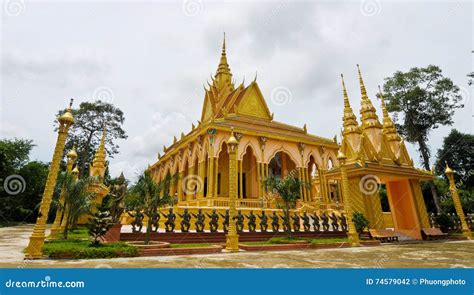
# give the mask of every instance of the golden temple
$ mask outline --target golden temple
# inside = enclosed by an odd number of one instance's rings
[[[350,104],[344,81],[342,83],[344,104],[342,142],[309,134],[305,126],[301,128],[275,121],[256,80],[247,85],[234,83],[228,62],[224,37],[220,59],[215,75],[205,89],[201,120],[186,134],[182,133],[179,139],[175,137],[171,145],[163,148],[163,155],[158,154],[158,161],[148,168],[158,183],[168,175],[178,175],[178,179],[170,188],[170,194],[176,198],[176,210],[203,208],[223,210],[229,208],[229,182],[233,172],[229,170],[229,155],[227,140],[233,131],[238,143],[236,151],[237,208],[248,211],[253,209],[279,210],[279,199],[264,190],[263,181],[268,176],[284,177],[294,172],[302,180],[312,185],[301,189],[301,197],[295,209],[301,211],[336,211],[338,215],[345,210],[345,198],[350,198],[352,210],[363,213],[369,220],[371,228],[393,228],[413,238],[420,238],[420,228],[429,227],[428,216],[421,192],[420,181],[433,179],[432,173],[415,168],[402,139],[399,135],[382,99],[383,123],[379,121],[376,110],[367,94],[360,68],[358,72],[361,94],[361,124],[359,124]],[[378,189],[382,183],[386,185],[391,214],[382,212]],[[342,191],[341,164],[337,157],[342,155],[348,183],[347,192]]]

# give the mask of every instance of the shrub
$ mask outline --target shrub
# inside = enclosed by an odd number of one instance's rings
[[[360,234],[361,233],[368,229],[369,223],[369,222],[363,214],[359,212],[354,212],[353,215],[352,219],[354,223],[356,231]]]
[[[82,259],[105,258],[112,258],[120,256],[133,257],[138,255],[138,248],[135,247],[122,242],[95,245],[91,245],[89,241],[79,240],[71,240],[65,241],[57,240],[45,243],[43,250],[43,253],[49,257],[54,258],[67,258]]]

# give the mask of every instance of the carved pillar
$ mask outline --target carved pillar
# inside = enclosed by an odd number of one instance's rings
[[[204,188],[205,170],[206,163],[205,159],[198,163],[198,183],[202,185],[198,185],[197,190],[197,197],[200,199],[204,197]]]
[[[60,232],[61,222],[63,218],[64,208],[63,208],[65,200],[65,189],[66,188],[62,187],[59,198],[58,203],[56,214],[51,230],[50,236],[54,237],[54,236]],[[77,157],[77,154],[74,147],[73,148],[67,155],[68,161],[67,159],[67,163],[66,172],[71,174],[73,165]]]
[[[448,177],[451,196],[452,197],[455,209],[458,216],[460,218],[463,235],[469,239],[472,239],[472,234],[467,224],[460,199],[458,193],[455,182],[454,177],[454,172],[447,164],[446,167],[445,173]]]
[[[239,191],[238,189],[239,194],[238,198],[241,199],[243,199],[243,164],[243,158],[242,160],[238,161],[238,171],[239,175],[238,179]]]
[[[352,213],[353,215],[351,204],[351,200],[349,184],[347,173],[345,165],[346,157],[341,151],[339,151],[338,158],[340,165],[342,183],[344,199],[347,201],[344,204],[344,208],[347,215],[348,232],[348,236],[349,240],[353,246],[359,246],[360,244],[359,239],[359,235],[356,231],[354,223],[352,219]]]
[[[237,162],[237,153],[238,142],[234,136],[233,128],[231,134],[227,142],[228,147],[229,161],[229,213],[230,219],[229,226],[229,230],[226,236],[226,250],[231,252],[235,252],[239,251],[239,247],[238,243],[239,237],[237,234],[234,218],[236,216],[237,190],[238,181],[237,180],[238,176],[237,175],[238,171]]]
[[[183,183],[182,183],[184,176],[184,171],[180,171],[178,175],[177,186],[177,196],[179,201],[184,201],[183,188]]]
[[[25,258],[30,259],[41,258],[42,254],[42,249],[44,244],[45,234],[45,226],[47,219],[54,189],[59,171],[59,167],[63,153],[66,139],[67,139],[69,129],[74,123],[74,119],[72,115],[72,99],[69,107],[64,114],[59,117],[58,120],[59,124],[57,140],[51,164],[49,170],[41,203],[39,210],[38,217],[31,236],[29,242],[26,252]]]

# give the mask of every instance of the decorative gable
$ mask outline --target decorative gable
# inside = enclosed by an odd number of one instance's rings
[[[237,109],[237,114],[240,114],[260,118],[260,119],[271,120],[272,118],[267,105],[263,96],[256,82],[249,85],[242,98],[238,104]]]

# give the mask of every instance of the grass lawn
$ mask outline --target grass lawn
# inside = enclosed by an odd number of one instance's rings
[[[337,243],[348,242],[350,241],[346,238],[323,238],[321,239],[313,239],[311,240],[311,244],[324,244]]]
[[[170,244],[170,248],[194,248],[207,247],[212,246],[212,244],[206,243],[191,243],[187,244]]]

